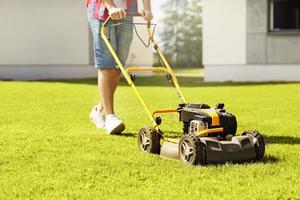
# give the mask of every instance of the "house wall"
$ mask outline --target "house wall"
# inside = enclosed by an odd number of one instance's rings
[[[246,64],[246,23],[245,25],[246,17],[246,0],[203,0],[203,50],[203,61],[204,65],[213,65],[234,64],[232,65],[241,64]]]
[[[44,79],[93,77],[97,75],[96,70],[92,67],[93,63],[92,40],[86,17],[86,1],[62,0],[41,1],[35,0],[13,0],[1,2],[0,11],[0,74],[0,79],[8,79],[27,80]],[[152,65],[153,56],[151,47],[147,49],[141,47],[140,43],[135,35],[128,60],[129,65],[144,66],[148,66]],[[146,38],[146,33],[144,28],[140,27],[139,31],[143,38]]]
[[[300,64],[300,34],[296,35],[292,34],[276,33],[268,33],[268,17],[269,13],[268,8],[268,0],[247,0],[247,63],[250,64]]]
[[[208,81],[294,81],[300,81],[300,35],[292,34],[268,33],[268,0],[228,0],[224,1],[216,0],[204,0],[204,25],[203,29],[204,41],[204,50],[205,80]],[[225,49],[224,44],[229,45],[229,40],[235,48],[239,46],[240,54],[237,53],[238,49],[232,52],[230,48]],[[235,25],[246,29],[244,33],[240,30],[238,38]],[[240,22],[238,24],[236,19],[228,20],[228,16],[239,18]],[[222,23],[222,31],[217,28],[210,28]],[[242,58],[241,54],[244,54],[245,62],[241,62]],[[226,62],[230,58],[232,62]],[[246,37],[241,37],[242,33]],[[214,7],[218,8],[215,11]]]
[[[0,48],[0,65],[56,65],[89,64],[90,55],[89,52],[89,37],[88,26],[86,20],[85,3],[82,1],[66,0],[62,1],[56,0],[47,1],[27,0],[12,0],[2,2],[0,8],[0,22],[1,26],[0,37],[0,43],[2,48]]]

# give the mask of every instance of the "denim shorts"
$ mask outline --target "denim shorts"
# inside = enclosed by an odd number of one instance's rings
[[[93,17],[93,12],[89,12],[90,7],[88,10],[88,21],[92,32],[93,38],[94,55],[94,59],[95,67],[98,69],[116,68],[117,65],[115,61],[101,37],[100,32],[103,22],[103,21]],[[116,52],[122,64],[125,65],[129,54],[129,52],[133,37],[133,29],[132,25],[128,24],[121,24],[123,25],[115,26],[111,27],[110,36],[111,40],[109,41]],[[111,24],[119,23],[125,20],[121,20],[119,21],[110,21],[107,26],[107,33]],[[129,16],[131,17],[126,17],[126,21],[133,22],[133,17]]]

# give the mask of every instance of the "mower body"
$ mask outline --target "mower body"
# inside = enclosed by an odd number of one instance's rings
[[[170,142],[164,142],[161,148],[160,155],[163,157],[171,159],[179,159],[191,164],[205,164],[214,163],[237,162],[257,161],[256,160],[262,159],[264,151],[264,143],[258,132],[246,132],[240,136],[236,136],[237,126],[237,122],[236,117],[232,114],[225,111],[223,103],[218,103],[216,108],[212,108],[206,104],[181,104],[177,110],[179,114],[179,118],[183,123],[183,136],[178,145]],[[197,133],[205,130],[209,130],[216,128],[223,130],[215,133],[211,133],[201,137],[197,137]],[[196,154],[192,156],[199,156],[190,159],[189,155],[191,152]]]

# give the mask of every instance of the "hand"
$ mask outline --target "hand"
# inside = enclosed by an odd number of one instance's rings
[[[143,9],[145,10],[142,10],[141,14],[144,19],[148,22],[152,22],[150,21],[153,19],[153,15],[151,10],[147,9]]]
[[[109,10],[108,8],[109,14],[110,15],[112,20],[121,20],[125,18],[126,16],[126,11],[123,9],[115,7],[111,7]]]

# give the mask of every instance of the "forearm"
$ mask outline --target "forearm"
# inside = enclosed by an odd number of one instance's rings
[[[149,10],[151,10],[151,0],[143,0],[143,3],[144,9]]]
[[[125,18],[126,16],[126,11],[124,9],[120,8],[117,7],[112,0],[101,0],[103,4],[108,10],[110,16],[112,20],[120,20]]]
[[[102,2],[107,9],[111,9],[112,8],[117,6],[113,3],[113,1],[112,0],[102,0]]]

